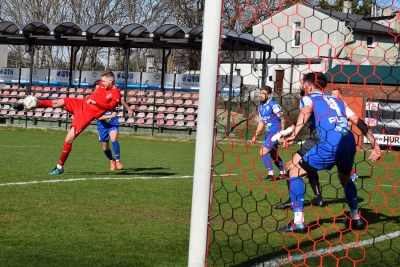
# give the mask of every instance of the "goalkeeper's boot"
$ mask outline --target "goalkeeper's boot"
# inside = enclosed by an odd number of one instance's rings
[[[115,163],[118,170],[122,170],[123,168],[123,166],[119,160],[118,159]]]
[[[267,181],[274,181],[275,180],[275,176],[270,174],[268,175],[262,180]]]
[[[289,200],[288,200],[285,202],[276,206],[275,205],[275,209],[280,209],[284,210],[292,207],[292,202],[290,198]]]
[[[365,224],[363,220],[359,217],[360,218],[353,219],[345,218],[343,221],[343,222],[347,228],[357,229],[360,230],[364,228],[365,226]]]
[[[303,223],[298,224],[290,223],[289,224],[281,228],[279,228],[279,231],[284,232],[290,232],[303,233],[307,231],[307,226]]]
[[[57,165],[52,171],[47,174],[50,175],[58,175],[63,173],[64,171],[64,169],[62,168],[57,168]]]
[[[11,104],[11,107],[16,110],[18,111],[22,111],[24,109],[24,105],[21,103],[20,103],[15,102]]]
[[[116,166],[116,161],[114,158],[111,162],[110,160],[110,171],[114,171]]]
[[[325,204],[322,199],[323,198],[319,196],[315,196],[311,201],[311,203],[313,206],[324,207],[325,205]]]

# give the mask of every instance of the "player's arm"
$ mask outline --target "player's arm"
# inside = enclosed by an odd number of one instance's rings
[[[287,143],[287,145],[289,145],[293,144],[296,138],[296,137],[303,127],[306,124],[310,117],[312,113],[312,107],[308,105],[305,105],[301,110],[299,116],[295,125],[294,126],[293,132],[291,136],[290,136],[286,139]]]
[[[373,147],[373,150],[371,154],[368,159],[373,161],[374,162],[378,161],[381,155],[381,153],[379,145],[374,136],[372,132],[364,121],[360,119],[357,115],[353,114],[349,119],[353,124],[357,126],[365,137],[366,137]]]
[[[105,120],[113,118],[117,116],[117,113],[114,111],[112,114],[108,115],[103,115],[99,118],[97,119],[100,120]]]
[[[264,130],[264,124],[263,119],[262,121],[260,117],[257,129],[252,140],[251,141],[252,144],[255,144],[257,142],[257,138],[260,133]]]
[[[133,116],[133,112],[129,105],[127,104],[125,100],[121,97],[121,103],[125,108],[127,111],[129,115],[130,116],[132,117]]]
[[[120,102],[121,96],[119,90],[115,90],[112,93],[111,101],[103,103],[87,100],[91,102],[87,104],[93,104],[99,107],[104,110],[108,111],[112,111],[113,109],[117,107]]]

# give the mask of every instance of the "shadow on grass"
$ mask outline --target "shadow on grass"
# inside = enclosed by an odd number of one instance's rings
[[[124,168],[123,170],[119,170],[103,172],[76,172],[76,174],[91,175],[105,176],[109,176],[111,174],[121,176],[133,176],[131,175],[139,176],[160,177],[177,175],[179,173],[169,171],[167,171],[171,169],[167,168],[159,167],[154,167],[152,168]]]
[[[372,212],[371,210],[361,209],[361,217],[368,222],[368,227],[360,230],[352,230],[344,226],[343,221],[345,216],[336,217],[336,222],[334,223],[332,218],[322,219],[310,223],[310,235],[318,229],[323,224],[331,224],[323,228],[325,229],[332,225],[336,225],[336,227],[339,231],[322,236],[318,236],[312,237],[313,240],[304,241],[304,237],[308,236],[307,233],[292,233],[294,235],[303,238],[301,242],[285,248],[288,250],[293,252],[298,250],[304,248],[309,248],[315,245],[315,241],[322,238],[327,241],[332,240],[340,240],[347,235],[354,235],[354,232],[367,237],[371,237],[371,235],[367,232],[371,225],[376,224],[380,224],[384,225],[390,222],[397,224],[400,224],[400,216],[388,216],[384,214]],[[275,248],[271,253],[253,258],[253,259],[231,266],[236,267],[259,266],[264,266],[263,263],[268,262],[270,263],[275,260],[278,267],[278,261],[289,257],[288,252],[284,249],[280,248]],[[393,231],[393,229],[388,229],[384,232],[382,227],[382,232],[373,234],[374,237],[387,234]],[[282,232],[282,236],[287,235],[291,233]],[[310,253],[309,249],[306,251]],[[270,266],[275,266],[275,265],[267,265]],[[283,248],[284,248],[284,244],[282,244]]]

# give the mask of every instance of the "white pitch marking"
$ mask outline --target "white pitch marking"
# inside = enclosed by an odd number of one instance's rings
[[[143,176],[141,177],[136,177],[114,178],[110,177],[98,178],[72,178],[68,179],[46,180],[39,181],[19,182],[13,182],[1,184],[0,185],[1,186],[22,185],[48,183],[70,182],[80,181],[99,180],[138,180],[159,179],[184,179],[193,178],[193,176]],[[216,176],[228,176],[229,174],[220,174],[222,175],[213,175]],[[229,175],[234,175],[236,174],[231,174]]]
[[[322,249],[317,250],[306,254],[305,257],[312,258],[325,255],[330,254],[344,250],[348,248],[363,246],[369,245],[375,243],[382,242],[386,240],[393,239],[400,236],[400,231],[396,231],[396,232],[385,234],[377,237],[362,241],[358,242],[352,242],[345,246],[343,245],[338,245],[332,248]],[[304,260],[304,256],[299,255],[297,256],[292,256],[288,259],[289,258],[282,258],[265,262],[256,266],[254,267],[281,266],[291,263],[290,262],[300,261]]]

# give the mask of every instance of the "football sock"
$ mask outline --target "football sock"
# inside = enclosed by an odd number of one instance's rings
[[[300,211],[302,212],[294,212],[294,224],[299,224],[304,222],[304,212]]]
[[[104,150],[104,153],[107,158],[111,161],[113,160],[112,153],[110,149],[106,150]]]
[[[308,175],[309,182],[313,191],[315,197],[316,196],[320,196],[321,198],[321,187],[319,181],[319,176],[317,171],[313,171],[315,172],[310,172]]]
[[[119,161],[120,159],[120,146],[118,141],[117,140],[112,142],[112,147],[116,160]]]
[[[275,164],[278,168],[279,169],[281,174],[283,174],[283,163],[282,159],[278,156],[277,160],[274,160]]]
[[[358,208],[358,207],[357,189],[353,181],[351,181],[347,184],[343,184],[345,197],[349,207],[350,207],[350,210],[357,210]]]
[[[57,165],[56,167],[59,169],[62,169],[64,167],[58,164]]]
[[[72,143],[64,142],[64,146],[61,154],[60,159],[58,164],[61,166],[63,166],[68,157],[70,152],[72,148]]]
[[[52,100],[38,100],[38,104],[37,107],[40,108],[48,107],[52,107]]]
[[[354,219],[358,219],[359,218],[359,214],[358,209],[356,210],[350,210],[350,218]]]
[[[301,177],[294,177],[290,178],[290,197],[293,204],[293,208],[294,212],[302,212],[304,207],[305,188]]]
[[[269,170],[273,171],[272,161],[269,155],[268,154],[264,154],[263,156],[262,154],[262,160],[263,158],[264,165],[267,170]]]

